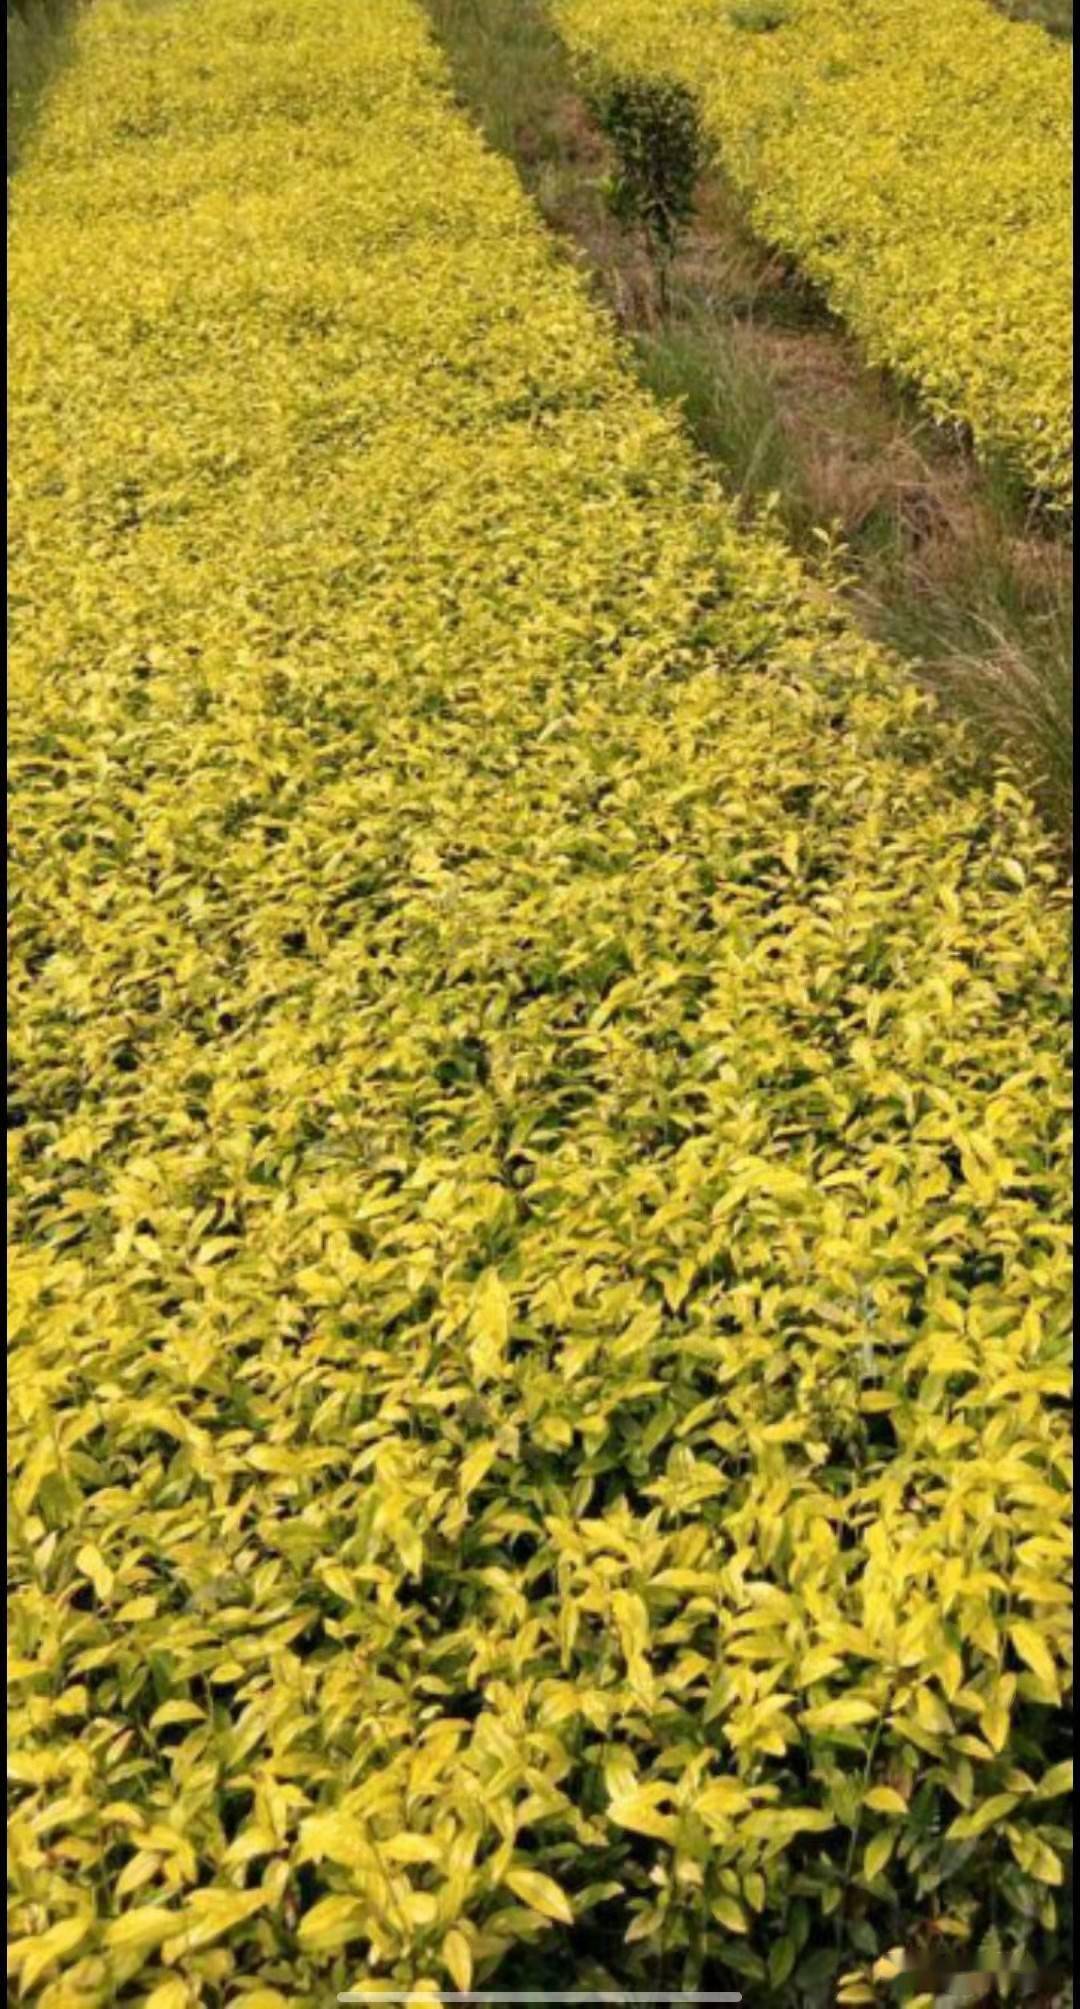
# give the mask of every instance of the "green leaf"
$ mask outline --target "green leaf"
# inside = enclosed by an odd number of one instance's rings
[[[816,1708],[803,1711],[799,1719],[805,1729],[815,1735],[823,1735],[833,1731],[845,1731],[879,1719],[881,1712],[880,1707],[866,1699],[857,1697],[844,1697]]]
[[[738,1900],[729,1894],[721,1892],[712,1902],[712,1913],[717,1922],[729,1931],[739,1934],[745,1934],[749,1928],[748,1918]]]
[[[190,1992],[186,1983],[178,1977],[172,1977],[157,1985],[144,1999],[141,2009],[190,2009]],[[245,1999],[245,2009],[287,2009],[284,1999],[275,1990],[255,1990],[251,1996]],[[276,1999],[269,2001],[262,2001],[268,1996]]]
[[[1048,1770],[1035,1788],[1035,1797],[1039,1799],[1048,1799],[1071,1794],[1074,1781],[1074,1762],[1070,1759],[1061,1762]]]
[[[27,1994],[52,1964],[61,1960],[80,1945],[94,1925],[93,1913],[83,1912],[57,1922],[38,1936],[21,1941],[19,1946],[20,1994]]]
[[[556,1922],[573,1925],[574,1914],[568,1899],[558,1884],[546,1874],[528,1869],[514,1868],[507,1872],[505,1881],[510,1890],[531,1909]]]
[[[76,1557],[76,1566],[91,1582],[99,1602],[107,1603],[111,1597],[114,1581],[114,1575],[95,1544],[86,1542],[79,1550]]]
[[[891,1832],[874,1836],[867,1846],[864,1856],[863,1873],[867,1881],[872,1883],[883,1871],[891,1858],[895,1844],[895,1834]]]
[[[147,1906],[124,1912],[105,1927],[103,1937],[106,1945],[119,1951],[138,1950],[159,1944],[176,1932],[180,1913],[157,1906]]]
[[[479,1383],[505,1374],[505,1353],[509,1338],[511,1317],[511,1302],[509,1294],[497,1271],[489,1268],[476,1285],[470,1323],[472,1337],[471,1358],[475,1375]]]
[[[961,1815],[951,1826],[947,1832],[947,1839],[958,1841],[975,1838],[1009,1815],[1020,1802],[1017,1794],[1001,1793],[990,1797],[971,1813]]]
[[[753,1804],[752,1798],[737,1778],[715,1778],[708,1781],[693,1803],[695,1813],[706,1821],[712,1820],[725,1821],[751,1808]]]
[[[313,1951],[322,1952],[336,1951],[363,1934],[367,1907],[362,1900],[354,1896],[334,1895],[318,1901],[300,1920],[298,1935],[301,1945]]]
[[[1065,1883],[1066,1875],[1065,1866],[1056,1851],[1038,1836],[1032,1838],[1034,1844],[1027,1865],[1029,1871],[1037,1880],[1053,1887],[1060,1887]]]
[[[453,1928],[445,1936],[442,1943],[442,1957],[456,1990],[468,1993],[472,1984],[473,1965],[472,1952],[468,1941],[461,1929]]]
[[[768,1974],[771,1987],[775,1989],[781,1988],[789,1978],[793,1970],[797,1956],[797,1950],[794,1940],[787,1934],[774,1941],[768,1956]]]
[[[1043,1686],[1059,1699],[1060,1693],[1056,1666],[1043,1634],[1030,1622],[1020,1621],[1011,1625],[1009,1635],[1020,1657],[1036,1676]]]
[[[208,1887],[194,1892],[176,1919],[177,1933],[163,1948],[163,1960],[171,1966],[179,1958],[201,1949],[248,1919],[265,1906],[268,1900],[265,1890],[245,1891]]]
[[[607,1810],[610,1819],[616,1826],[660,1840],[674,1844],[677,1836],[677,1823],[674,1817],[660,1811],[660,1804],[673,1798],[671,1787],[659,1782],[652,1782],[627,1795],[612,1800]]]
[[[903,1817],[909,1813],[908,1804],[900,1793],[894,1788],[886,1786],[879,1786],[871,1789],[865,1796],[864,1804],[869,1810],[882,1814]]]

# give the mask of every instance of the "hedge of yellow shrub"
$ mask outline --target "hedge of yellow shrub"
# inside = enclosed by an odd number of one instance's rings
[[[11,593],[11,1935],[16,1994],[43,2007],[325,2004],[344,1984],[543,1985],[733,1975],[762,2000],[856,1974],[923,1924],[964,1954],[995,1918],[1004,1946],[1053,1946],[1065,1929],[1068,1635],[1068,942],[1066,901],[1028,805],[1005,778],[979,786],[958,732],[843,623],[774,540],[741,535],[669,420],[635,388],[579,280],[460,115],[412,0],[96,0],[14,189],[10,251]]]
[[[916,385],[936,419],[961,427],[981,452],[1009,460],[1058,511],[1072,508],[1071,214],[1072,51],[1033,25],[1007,21],[982,0],[570,0],[552,0],[554,14],[571,47],[588,63],[623,75],[670,76],[692,89],[721,160],[748,200],[757,231],[795,258],[861,338],[869,357]]]

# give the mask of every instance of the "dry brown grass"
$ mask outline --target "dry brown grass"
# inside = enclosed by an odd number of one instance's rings
[[[1073,36],[1073,0],[992,0],[998,9],[1012,19],[1033,22],[1055,35],[1071,41]]]
[[[72,22],[79,7],[89,0],[7,0],[6,29],[6,97],[7,119],[6,155],[8,176],[14,171],[22,148],[33,126],[41,99],[59,68],[70,56]]]

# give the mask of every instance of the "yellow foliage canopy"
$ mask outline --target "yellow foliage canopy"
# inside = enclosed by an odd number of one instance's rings
[[[1052,1920],[1061,1768],[1020,1776],[1067,1683],[1068,912],[1029,806],[1008,784],[974,785],[961,736],[811,593],[775,541],[741,536],[669,421],[624,376],[612,339],[518,190],[457,113],[412,0],[96,0],[13,193],[11,246],[11,938],[12,1966],[44,2009],[139,1999],[313,2003],[354,1980],[482,1982],[538,1945],[578,1977],[598,1905],[625,1936],[626,1978],[739,1927],[732,1963],[779,1988],[812,1934],[829,1942],[856,1826],[866,1842],[871,1893],[889,1920],[941,1869],[952,1908],[978,1932],[993,1846],[1012,1848],[1018,1923]],[[1005,1829],[955,1850],[947,1826],[1006,1795]]]

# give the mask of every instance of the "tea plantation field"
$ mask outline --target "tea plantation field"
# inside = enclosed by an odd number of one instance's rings
[[[22,157],[9,199],[9,696],[10,1952],[14,1998],[50,2009],[270,2009],[330,2002],[336,1990],[734,1986],[763,2004],[888,2000],[897,1948],[952,1961],[1059,1960],[1070,1935],[1070,909],[1057,858],[1009,774],[981,775],[963,733],[859,634],[770,533],[742,530],[672,418],[634,385],[609,322],[459,108],[416,0],[94,0]]]

